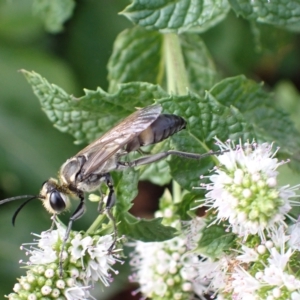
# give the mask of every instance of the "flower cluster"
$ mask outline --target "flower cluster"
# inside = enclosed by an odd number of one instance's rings
[[[120,261],[116,253],[116,249],[109,250],[114,241],[112,235],[101,236],[97,235],[91,236],[84,236],[80,233],[72,231],[68,240],[65,246],[66,250],[62,253],[63,267],[63,273],[61,277],[59,266],[60,265],[62,241],[65,234],[65,229],[61,225],[57,223],[57,230],[42,232],[38,240],[33,243],[22,246],[25,250],[30,260],[25,264],[28,269],[26,276],[21,277],[13,289],[14,293],[9,294],[7,298],[12,300],[17,299],[26,299],[30,300],[41,299],[46,296],[49,299],[65,299],[69,300],[84,299],[96,299],[91,296],[90,292],[95,282],[100,281],[107,287],[112,280],[112,273],[117,274],[117,271],[111,266]]]
[[[160,204],[160,211],[156,212],[156,216],[164,217],[165,224],[169,224],[174,227],[183,229],[186,234],[174,238],[163,242],[149,242],[147,243],[138,241],[134,244],[135,249],[131,254],[131,259],[130,263],[134,272],[130,277],[130,281],[139,283],[140,287],[135,293],[139,292],[147,298],[162,300],[175,299],[175,300],[188,299],[194,299],[194,293],[201,295],[206,287],[203,284],[195,281],[198,276],[197,267],[199,259],[197,254],[188,252],[194,244],[194,238],[205,225],[203,219],[197,218],[180,226],[180,223],[175,221],[176,216],[174,212],[175,207],[170,203],[171,199],[170,193],[166,190]]]
[[[135,250],[132,255],[131,264],[135,272],[130,278],[131,281],[137,282],[140,284],[140,288],[135,292],[140,292],[147,297],[155,299],[174,299],[178,300],[183,299],[190,299],[192,295],[194,280],[197,276],[197,270],[194,266],[195,262],[198,260],[196,255],[186,253],[187,251],[185,239],[177,237],[165,242],[155,242],[149,243],[137,242]]]
[[[296,196],[294,189],[299,187],[290,188],[290,186],[278,187],[277,178],[278,173],[277,168],[286,162],[278,162],[272,150],[272,146],[266,143],[259,145],[254,143],[252,144],[240,145],[236,148],[232,148],[230,143],[225,144],[219,144],[222,149],[229,151],[218,157],[221,166],[214,169],[215,173],[209,176],[211,183],[202,186],[208,191],[203,205],[218,215],[215,219],[215,223],[227,221],[231,231],[239,236],[244,236],[245,240],[249,234],[258,234],[263,241],[265,230],[272,228],[284,223],[287,213],[291,210],[292,198]]]
[[[208,296],[212,299],[245,299],[249,300],[264,299],[268,300],[281,299],[300,300],[300,292],[299,260],[300,252],[300,223],[293,219],[290,212],[292,206],[299,205],[297,201],[292,200],[297,197],[296,191],[300,187],[278,186],[278,167],[287,162],[279,162],[275,157],[277,150],[272,152],[272,145],[255,143],[235,146],[230,143],[223,144],[218,141],[220,149],[225,152],[218,157],[220,164],[208,177],[210,183],[200,185],[206,194],[200,206],[206,208],[205,222],[195,225],[200,218],[196,217],[188,224],[189,232],[172,240],[159,243],[137,243],[131,262],[134,268],[133,280],[139,282],[140,286],[139,290],[145,298],[159,299],[193,299],[195,293],[199,298],[204,299]],[[295,225],[288,225],[287,218]]]
[[[235,251],[227,254],[223,253],[217,260],[206,259],[199,262],[198,267],[198,275],[197,280],[207,280],[209,284],[206,292],[215,292],[217,299],[235,299],[239,300],[246,299],[265,299],[269,300],[278,299],[300,299],[300,278],[296,274],[300,266],[298,257],[300,253],[298,249],[295,251],[290,243],[291,237],[281,225],[276,231],[270,232],[269,237],[265,242],[259,244],[256,236],[249,238],[245,244],[240,244]],[[300,235],[299,226],[292,228],[292,234]]]
[[[220,231],[211,236],[211,243],[201,248],[202,239],[199,240],[199,255],[206,258],[199,261],[198,268],[198,281],[207,280],[209,284],[206,292],[213,292],[217,299],[268,299],[300,299],[300,278],[296,275],[299,268],[299,225],[289,228],[285,220],[293,205],[298,205],[292,199],[297,196],[295,191],[300,186],[292,187],[287,186],[279,187],[277,181],[278,172],[277,168],[285,162],[278,162],[272,150],[272,145],[264,144],[248,144],[233,148],[230,143],[220,144],[220,148],[227,151],[218,158],[221,164],[209,178],[211,183],[201,186],[208,191],[202,205],[208,208],[207,218],[209,223],[207,230],[214,234],[210,228],[225,228],[224,233]],[[217,238],[224,241],[216,252],[218,255],[212,259],[208,254],[209,248]],[[230,233],[231,238],[225,241]]]

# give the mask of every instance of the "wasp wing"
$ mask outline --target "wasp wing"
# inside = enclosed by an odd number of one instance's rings
[[[158,117],[162,111],[162,107],[159,105],[153,105],[137,110],[126,118],[98,139],[79,152],[76,156],[84,155],[88,158],[81,171],[84,179],[100,168],[102,164],[106,162],[111,157],[120,149],[130,142],[134,138],[144,130],[148,128]]]

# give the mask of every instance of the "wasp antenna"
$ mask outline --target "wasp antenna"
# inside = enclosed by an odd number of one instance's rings
[[[37,195],[20,195],[22,196],[17,196],[9,198],[4,199],[0,201],[0,205],[5,204],[5,203],[17,200],[29,198],[35,199],[33,198],[38,198],[41,196]]]
[[[15,225],[16,218],[19,213],[24,206],[29,202],[34,199],[38,199],[38,197],[36,196],[32,196],[32,197],[28,199],[23,203],[19,206],[19,207],[15,212],[12,218],[12,223],[14,227]]]

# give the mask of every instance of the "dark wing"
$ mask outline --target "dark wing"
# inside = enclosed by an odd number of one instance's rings
[[[101,137],[93,142],[85,148],[79,152],[76,156],[84,155],[88,158],[82,169],[82,176],[91,174],[95,171],[106,161],[135,137],[144,130],[148,128],[158,117],[162,111],[162,107],[159,105],[153,105],[138,110],[126,118],[117,125],[111,129]]]

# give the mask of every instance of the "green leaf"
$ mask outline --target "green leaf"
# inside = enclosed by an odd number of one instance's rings
[[[139,241],[148,242],[159,242],[167,240],[175,237],[176,232],[175,228],[169,226],[165,226],[161,224],[163,218],[158,218],[150,220],[143,219],[137,218],[127,212],[121,214],[119,219],[121,223],[119,227],[120,234],[124,234],[129,237]]]
[[[196,251],[206,256],[213,258],[217,258],[225,251],[230,250],[231,247],[235,239],[235,235],[231,233],[227,233],[225,228],[220,225],[212,225],[202,230],[202,236],[199,241]]]
[[[45,78],[34,72],[28,72],[22,71],[30,85],[31,85],[35,94],[40,101],[43,109],[52,123],[61,131],[73,135],[77,143],[87,143],[92,141],[108,130],[114,125],[134,111],[134,107],[144,107],[152,104],[154,99],[164,97],[167,95],[159,86],[146,83],[131,83],[120,85],[119,90],[113,94],[108,93],[99,88],[95,91],[85,90],[85,96],[78,98],[67,94],[64,90],[57,86],[48,82]]]
[[[226,0],[201,0],[197,1],[185,0],[156,0],[152,1],[138,0],[133,0],[131,4],[121,13],[134,23],[151,30],[159,30],[162,32],[176,32],[180,33],[188,31],[203,32],[214,26],[225,18],[230,8]]]
[[[244,76],[236,76],[238,77],[227,78],[219,83],[210,91],[210,95],[224,105],[236,107],[244,116],[248,123],[252,125],[260,142],[276,142],[280,147],[280,152],[290,156],[294,152],[294,161],[300,168],[300,161],[299,152],[300,144],[299,133],[290,119],[288,114],[278,107],[276,107],[276,103],[272,94],[263,90],[262,85],[248,79]]]
[[[180,217],[180,220],[184,221],[186,220],[190,220],[191,218],[191,208],[192,208],[194,204],[196,199],[199,199],[199,195],[198,195],[194,193],[189,193],[185,194],[181,201],[181,202],[175,204],[176,208],[176,215],[177,213]]]
[[[199,35],[195,34],[180,34],[180,39],[184,61],[190,85],[190,89],[198,94],[202,94],[205,90],[209,89],[216,83],[219,78],[212,58],[208,50]]]
[[[119,234],[123,234],[136,240],[147,242],[162,241],[174,238],[176,230],[172,227],[165,226],[161,224],[162,220],[161,218],[150,220],[141,219],[135,217],[128,212],[132,205],[133,200],[137,194],[137,186],[139,177],[137,171],[130,169],[122,172],[114,173],[113,175],[115,191],[117,196],[116,203],[116,219],[119,224],[118,228]]]
[[[287,1],[283,0],[268,0],[270,1],[262,0],[249,1],[247,0],[229,0],[229,2],[237,14],[240,15],[249,20],[254,20],[258,22],[263,23],[270,24],[278,26],[293,29],[300,29],[300,4],[298,0],[291,0]]]
[[[34,13],[38,15],[44,22],[46,28],[49,32],[53,33],[57,33],[63,30],[63,23],[71,17],[75,6],[74,0],[33,0],[33,9]]]
[[[132,203],[133,199],[137,196],[138,190],[139,172],[134,170],[135,169],[128,169],[121,172],[114,172],[113,176],[115,192],[117,196],[116,201],[117,219],[119,214],[121,215],[123,212],[127,211],[132,207]]]
[[[143,180],[150,180],[151,182],[161,186],[164,185],[168,184],[171,180],[172,178],[170,174],[170,169],[168,164],[166,160],[164,159],[154,163],[152,163],[149,165],[142,166],[139,168],[140,174],[140,179]],[[171,148],[171,144],[170,140],[172,139],[168,139],[164,141],[154,145],[151,149],[151,153],[157,153],[165,151]]]
[[[156,31],[149,31],[137,26],[136,27],[125,30],[119,34],[115,41],[112,54],[109,60],[108,65],[109,92],[115,92],[118,88],[118,84],[134,81],[143,81],[153,83],[161,83],[163,72],[161,61],[163,36]]]

